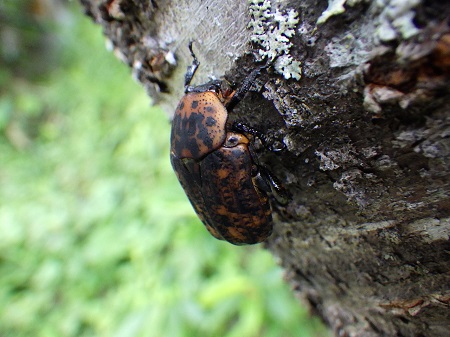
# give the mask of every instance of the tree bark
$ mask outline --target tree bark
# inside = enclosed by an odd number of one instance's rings
[[[118,56],[132,68],[133,74],[145,87],[151,97],[171,114],[183,93],[184,72],[191,59],[187,46],[189,40],[194,40],[194,48],[201,64],[193,84],[202,84],[210,78],[225,78],[238,84],[256,66],[274,60],[274,64],[258,78],[258,84],[234,110],[231,118],[248,124],[274,139],[282,139],[287,148],[276,154],[261,148],[261,161],[281,180],[292,196],[286,208],[274,204],[275,226],[273,234],[266,244],[286,270],[286,278],[293,288],[331,328],[337,336],[448,336],[450,329],[449,303],[450,299],[449,233],[450,229],[449,171],[450,155],[450,31],[449,26],[450,8],[445,1],[352,0],[320,1],[264,1],[208,0],[202,1],[80,0],[86,11],[104,30]]]

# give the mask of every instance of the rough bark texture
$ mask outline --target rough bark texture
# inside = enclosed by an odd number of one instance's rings
[[[283,183],[293,197],[287,208],[275,206],[276,230],[265,246],[278,257],[295,292],[309,303],[338,336],[448,336],[450,330],[449,195],[450,131],[449,97],[450,35],[449,26],[450,8],[445,1],[366,1],[362,0],[320,1],[257,1],[215,0],[201,1],[81,0],[88,15],[101,25],[119,57],[130,66],[153,98],[172,112],[183,92],[183,78],[186,67],[191,60],[187,47],[190,38],[198,41],[194,46],[201,65],[193,83],[201,84],[211,77],[224,77],[237,83],[256,66],[255,59],[280,55],[274,65],[258,79],[259,85],[236,108],[232,117],[285,142],[287,148],[277,155],[261,149],[261,159]]]

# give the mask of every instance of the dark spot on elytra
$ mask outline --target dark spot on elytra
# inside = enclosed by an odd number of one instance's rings
[[[206,109],[205,110],[210,113],[214,112],[214,108],[212,106],[208,106],[204,108]]]
[[[198,103],[200,103],[196,100],[194,101],[192,101],[191,105],[191,109],[192,108],[194,109],[198,107]]]
[[[173,136],[172,140],[176,142],[175,143],[173,148],[177,156],[180,156],[182,152],[185,148],[189,149],[194,159],[200,156],[200,149],[195,137],[197,130],[198,124],[202,125],[202,121],[204,117],[203,115],[191,112],[188,116],[183,118],[179,115],[176,115],[173,121],[172,136]],[[176,132],[174,133],[174,129]]]
[[[185,106],[184,101],[181,101],[179,105],[178,110],[182,111],[184,108],[184,104]]]
[[[209,150],[213,150],[213,141],[209,133],[209,132],[208,128],[205,127],[201,124],[197,124],[198,128],[196,138],[197,136],[197,140],[203,142],[203,143]]]
[[[210,127],[216,125],[217,122],[213,117],[209,116],[208,118],[207,116],[206,122],[206,126]]]

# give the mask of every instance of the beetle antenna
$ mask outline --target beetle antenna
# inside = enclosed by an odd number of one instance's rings
[[[193,40],[190,40],[188,46],[191,55],[193,59],[192,63],[191,65],[187,67],[187,71],[185,75],[185,93],[188,92],[188,89],[191,82],[200,64],[193,50]]]

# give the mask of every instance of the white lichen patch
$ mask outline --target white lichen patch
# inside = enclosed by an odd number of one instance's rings
[[[380,41],[385,42],[391,41],[399,37],[407,39],[417,34],[419,30],[413,22],[415,15],[414,9],[423,1],[420,0],[371,0],[371,10],[378,14],[376,22],[377,29],[375,35]],[[317,21],[317,24],[324,24],[330,17],[344,13],[347,7],[352,7],[364,1],[366,2],[369,0],[328,0],[328,7],[320,16]]]
[[[327,9],[326,9],[317,20],[317,24],[322,24],[326,22],[331,16],[340,14],[344,12],[345,12],[344,4],[346,3],[346,0],[329,0]]]
[[[324,48],[329,56],[330,62],[330,67],[334,68],[337,67],[347,67],[351,65],[358,65],[364,63],[369,58],[370,54],[368,38],[358,38],[351,32],[349,32],[344,35],[333,37]]]
[[[365,174],[360,170],[355,168],[343,172],[339,180],[338,180],[333,183],[333,187],[337,190],[341,192],[346,196],[348,200],[356,203],[360,208],[364,208],[368,205],[370,201],[367,194],[365,189],[360,183],[361,180],[367,179],[371,179],[370,174]]]
[[[289,55],[283,55],[278,58],[277,59],[275,63],[275,69],[278,73],[283,74],[283,76],[287,79],[292,78],[290,77],[297,79],[295,80],[300,80],[301,76],[301,64],[299,61],[295,60]]]
[[[417,34],[419,30],[415,25],[413,21],[415,15],[414,8],[418,6],[421,2],[420,0],[377,0],[376,5],[381,11],[378,19],[379,23],[376,33],[377,37],[382,41],[391,41],[400,36],[405,39],[407,39]]]
[[[319,168],[323,171],[330,171],[335,170],[339,168],[346,168],[350,166],[356,166],[360,164],[360,163],[355,157],[352,153],[354,153],[354,150],[352,146],[347,145],[343,147],[335,150],[323,151],[316,150],[314,154],[320,158],[320,164]]]
[[[251,40],[260,45],[259,54],[262,59],[266,58],[271,61],[278,57],[275,63],[275,70],[287,79],[292,78],[299,80],[301,77],[301,63],[288,54],[292,46],[291,39],[295,34],[295,28],[299,21],[297,12],[293,9],[283,12],[278,9],[273,10],[271,0],[249,0],[249,11],[251,20],[248,26],[252,31]]]
[[[362,1],[360,0],[328,0],[328,6],[327,8],[321,15],[317,20],[317,24],[322,24],[324,23],[332,16],[344,13],[345,9],[344,5],[346,4],[351,7],[355,5],[360,2]]]

